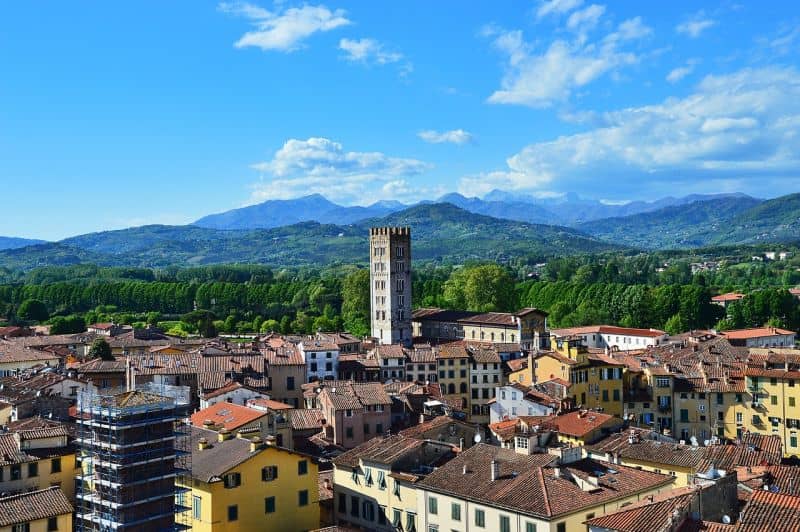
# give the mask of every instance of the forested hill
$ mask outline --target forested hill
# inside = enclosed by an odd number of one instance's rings
[[[15,249],[38,244],[45,242],[41,240],[26,239],[24,238],[10,237],[0,236],[0,250]]]
[[[172,226],[154,225],[82,235],[54,243],[0,252],[0,267],[26,270],[40,266],[73,264],[89,262],[101,265],[163,267],[173,265],[190,265],[232,263],[268,264],[276,267],[366,262],[368,248],[368,227],[375,225],[412,225],[414,259],[457,263],[472,259],[485,260],[500,260],[512,257],[533,257],[537,258],[620,249],[617,245],[606,243],[575,230],[557,226],[535,225],[474,214],[449,204],[420,205],[380,218],[372,218],[352,225],[338,225],[307,222],[276,228],[240,231],[212,229],[194,226]]]
[[[800,194],[796,193],[765,201],[744,197],[724,198],[695,202],[688,205],[674,206],[643,214],[593,221],[579,225],[580,229],[599,238],[635,247],[654,249],[674,249],[718,245],[745,244],[769,242],[788,242],[800,240]]]

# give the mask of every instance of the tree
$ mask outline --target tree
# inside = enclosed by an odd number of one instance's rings
[[[72,334],[84,332],[86,328],[85,320],[81,317],[76,315],[71,315],[69,316],[58,316],[53,318],[49,321],[50,329],[50,334]]]
[[[496,264],[485,264],[460,269],[454,272],[445,284],[445,298],[452,308],[482,312],[514,310],[517,305],[517,300],[514,288],[514,282],[507,270]]]
[[[112,353],[111,348],[107,341],[103,338],[98,338],[93,342],[89,352],[90,358],[99,358],[103,360],[114,360]]]
[[[35,299],[27,299],[22,302],[17,312],[18,317],[24,320],[41,322],[45,321],[50,317],[46,305],[41,300]]]
[[[357,336],[366,336],[370,331],[370,272],[365,269],[359,269],[346,276],[342,284],[342,317],[344,329]]]
[[[679,314],[675,314],[667,320],[665,326],[665,330],[668,334],[672,335],[679,334],[687,330],[687,327],[681,315]]]

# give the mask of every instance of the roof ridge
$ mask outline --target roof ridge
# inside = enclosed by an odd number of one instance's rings
[[[537,474],[542,490],[543,500],[548,517],[552,516],[552,512],[549,500],[548,492],[546,482],[545,483],[543,468],[541,467],[537,467]]]

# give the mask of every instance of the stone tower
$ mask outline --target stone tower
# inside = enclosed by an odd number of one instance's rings
[[[411,287],[411,232],[409,227],[376,227],[370,229],[370,268],[371,334],[382,344],[394,344],[399,343],[410,346],[412,342],[411,307],[412,292]]]

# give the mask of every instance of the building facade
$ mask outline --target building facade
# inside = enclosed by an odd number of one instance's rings
[[[402,344],[408,346],[412,344],[411,309],[411,232],[409,227],[376,227],[370,229],[370,274],[371,334],[382,344]]]

